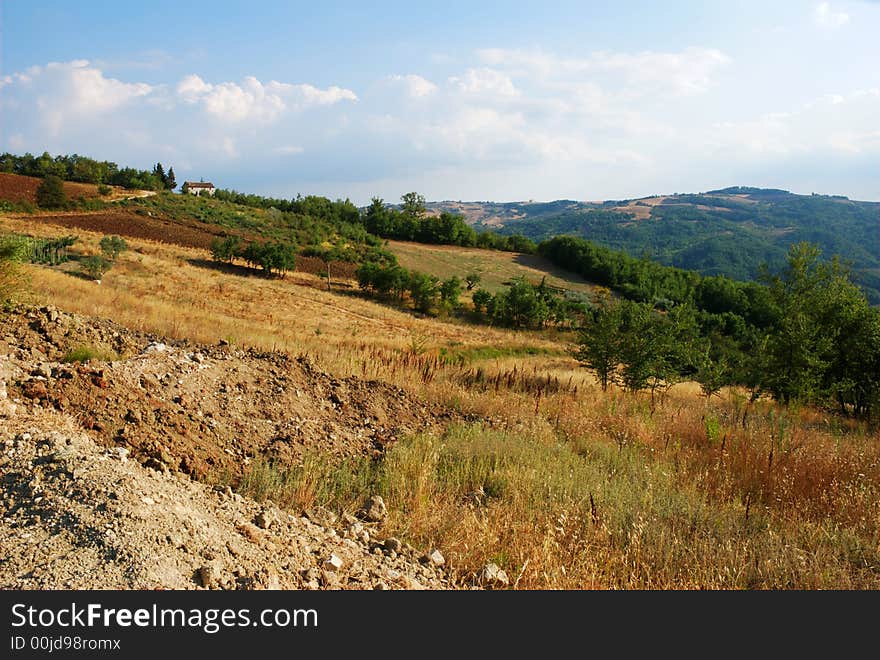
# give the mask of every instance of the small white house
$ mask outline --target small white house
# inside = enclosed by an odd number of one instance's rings
[[[181,189],[184,192],[198,196],[202,194],[214,195],[215,191],[215,186],[209,182],[193,182],[185,181]]]

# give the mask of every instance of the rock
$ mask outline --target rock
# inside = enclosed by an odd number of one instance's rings
[[[22,392],[25,397],[32,399],[45,399],[48,395],[48,390],[45,381],[39,380],[29,380],[22,384]]]
[[[382,522],[387,516],[387,509],[382,497],[378,495],[374,495],[367,502],[361,512],[361,518],[369,522]]]
[[[31,371],[31,376],[39,376],[47,379],[52,376],[52,367],[48,364],[44,363],[39,365]]]
[[[258,527],[265,530],[270,528],[276,519],[274,513],[268,509],[264,509],[258,513],[254,521],[257,526]]]
[[[383,547],[388,552],[394,552],[398,553],[401,551],[402,545],[401,541],[394,537],[390,537],[384,540]]]
[[[335,572],[341,569],[344,565],[344,561],[337,555],[334,553],[323,563],[323,567],[326,571]]]
[[[216,567],[210,564],[206,564],[199,568],[197,572],[198,582],[204,587],[208,589],[216,588],[219,583],[219,573],[216,568]]]
[[[494,563],[488,563],[483,569],[480,575],[480,585],[489,588],[505,588],[509,586],[509,578],[504,570]]]
[[[337,515],[333,512],[326,508],[321,506],[316,506],[303,511],[303,515],[312,522],[319,525],[327,527],[331,527],[335,525],[338,519]]]
[[[442,567],[445,563],[445,559],[443,555],[440,550],[435,548],[429,552],[424,555],[421,559],[422,563],[426,563],[435,567]]]

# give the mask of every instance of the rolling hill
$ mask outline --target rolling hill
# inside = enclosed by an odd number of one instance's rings
[[[789,246],[802,240],[818,244],[826,257],[837,255],[852,263],[855,279],[864,287],[873,304],[880,303],[880,203],[856,201],[840,196],[794,194],[784,190],[732,187],[695,194],[680,194],[598,202],[563,200],[548,202],[436,202],[428,205],[431,212],[446,211],[461,214],[478,230],[492,230],[504,234],[520,234],[537,241],[561,234],[578,236],[608,247],[707,275],[721,274],[739,280],[756,279],[764,262],[774,270],[781,265]]]

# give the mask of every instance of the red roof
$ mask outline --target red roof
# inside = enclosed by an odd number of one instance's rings
[[[208,182],[190,182],[186,181],[183,185],[189,188],[213,188],[215,187],[212,183]]]

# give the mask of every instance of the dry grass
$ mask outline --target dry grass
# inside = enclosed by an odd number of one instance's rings
[[[591,295],[596,287],[576,274],[561,269],[538,256],[454,246],[428,245],[389,240],[389,246],[402,266],[431,274],[444,279],[456,275],[462,279],[470,273],[475,272],[481,275],[480,286],[494,294],[515,278],[523,276],[537,284],[545,276],[548,285]]]
[[[205,253],[132,240],[133,251],[124,254],[99,285],[39,266],[29,269],[36,297],[73,311],[109,317],[135,328],[208,342],[226,338],[244,344],[311,354],[325,370],[395,383],[418,395],[481,420],[437,435],[420,435],[397,442],[380,463],[359,459],[340,464],[312,454],[302,466],[279,466],[257,461],[239,488],[257,497],[269,497],[295,509],[317,503],[353,512],[370,493],[381,492],[390,506],[385,530],[421,547],[439,546],[463,584],[489,560],[501,564],[520,588],[880,589],[880,436],[864,424],[809,409],[787,409],[765,401],[751,403],[735,390],[706,402],[692,383],[675,386],[661,404],[652,408],[649,396],[601,390],[567,353],[564,337],[519,333],[419,318],[345,292],[327,293],[313,276],[294,273],[283,281],[234,275],[192,264]],[[99,235],[83,235],[87,247],[95,248]]]

